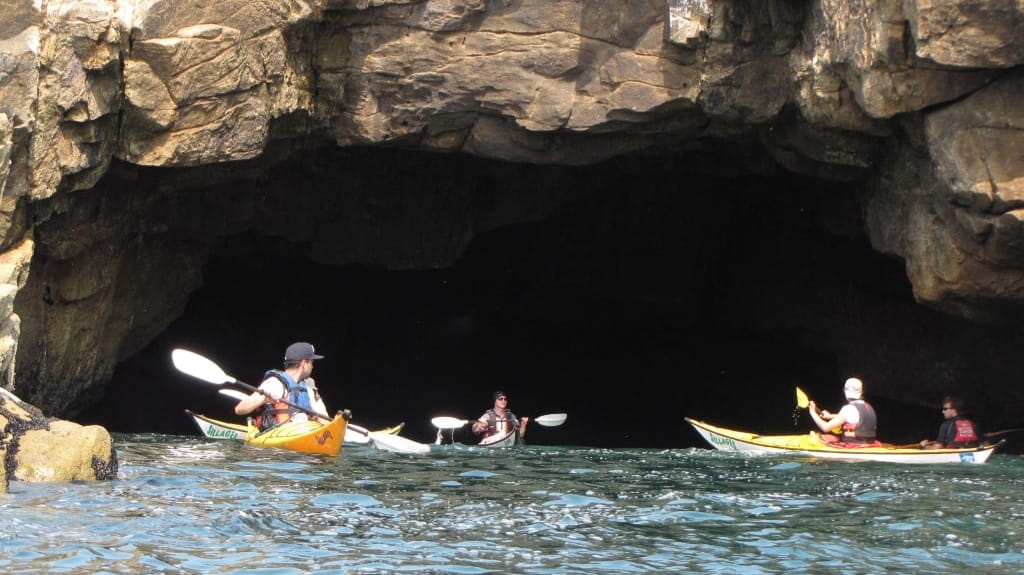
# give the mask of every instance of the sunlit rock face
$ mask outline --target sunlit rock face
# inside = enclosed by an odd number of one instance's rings
[[[0,389],[0,426],[3,430],[0,455],[0,493],[6,492],[9,481],[52,482],[107,480],[115,478],[118,470],[118,462],[111,437],[107,430],[97,425],[82,426],[74,422],[45,417],[36,407],[26,403],[7,390]]]
[[[439,0],[206,1],[168,0],[45,3],[11,0],[0,30],[0,382],[52,414],[98,398],[118,363],[146,346],[183,313],[213,247],[225,238],[251,231],[308,246],[304,259],[328,265],[364,263],[396,270],[435,269],[454,265],[479,233],[545,218],[593,192],[573,178],[531,181],[522,166],[590,167],[633,155],[679,159],[707,176],[782,174],[817,180],[823,196],[840,190],[855,201],[833,202],[879,252],[899,258],[918,304],[973,323],[1015,325],[1024,301],[1024,133],[1023,17],[1018,3],[995,0],[964,2],[818,0],[813,2],[684,0],[614,1],[527,0],[511,3]],[[432,152],[497,161],[471,180],[450,162],[413,185],[384,187],[344,150],[369,147]],[[682,194],[697,192],[684,178],[670,183]],[[696,245],[707,236],[686,236],[675,240]],[[378,169],[401,173],[401,160]]]

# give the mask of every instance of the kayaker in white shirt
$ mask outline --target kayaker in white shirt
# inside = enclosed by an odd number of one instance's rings
[[[262,430],[287,421],[307,421],[309,416],[300,410],[281,402],[282,400],[321,415],[324,423],[329,421],[326,407],[311,375],[315,361],[324,357],[315,353],[314,346],[305,342],[296,342],[285,349],[284,370],[270,370],[265,374],[265,378],[258,387],[259,391],[254,392],[234,406],[237,415],[247,415],[259,410],[256,416],[258,427]],[[286,386],[286,380],[292,388],[291,393]]]
[[[829,433],[838,433],[838,439],[841,443],[858,444],[872,443],[876,441],[877,418],[874,409],[863,398],[863,382],[857,378],[848,378],[844,385],[844,394],[848,402],[838,413],[834,414],[826,410],[819,411],[814,401],[808,403],[810,415],[822,432]],[[829,436],[821,436],[825,439]]]

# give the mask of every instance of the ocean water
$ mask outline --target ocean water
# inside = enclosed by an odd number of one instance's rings
[[[61,484],[11,482],[9,492],[0,496],[0,573],[202,573],[258,575],[412,573],[537,573],[542,574],[717,573],[728,574],[797,573],[952,573],[991,574],[1024,573],[1024,458],[997,453],[987,465],[920,466],[819,461],[797,456],[744,456],[702,449],[606,449],[566,446],[530,446],[498,450],[453,445],[416,457],[347,446],[338,458],[319,457],[194,436],[115,435],[121,472],[115,481]]]

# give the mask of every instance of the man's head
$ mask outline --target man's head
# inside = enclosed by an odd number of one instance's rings
[[[963,403],[959,398],[952,396],[948,396],[944,398],[942,405],[942,412],[945,418],[950,418],[957,417],[962,409]]]
[[[507,396],[504,392],[499,390],[494,392],[493,396],[494,402],[496,406],[506,406],[508,400]]]
[[[313,360],[322,359],[324,356],[316,354],[313,345],[305,342],[297,342],[290,345],[285,351],[284,362],[285,366],[295,365],[304,360]]]
[[[863,382],[857,378],[850,378],[846,380],[843,388],[846,399],[853,400],[861,399],[863,396]]]

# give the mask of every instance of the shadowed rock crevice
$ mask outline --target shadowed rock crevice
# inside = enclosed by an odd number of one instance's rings
[[[580,418],[613,416],[616,425],[597,429],[584,421],[563,427],[551,441],[581,444],[678,446],[699,441],[682,427],[682,415],[694,415],[761,430],[790,431],[794,386],[799,385],[825,404],[840,403],[839,384],[850,373],[864,378],[894,441],[912,441],[938,424],[933,403],[952,390],[967,396],[990,425],[1006,427],[1014,411],[1000,402],[1017,392],[1012,368],[992,359],[1022,343],[1014,329],[972,324],[915,304],[900,261],[872,251],[857,216],[860,195],[855,187],[774,172],[713,178],[717,162],[690,164],[676,157],[637,156],[582,169],[494,163],[461,157],[393,151],[309,151],[268,169],[287,181],[266,177],[230,185],[205,170],[141,170],[129,182],[218,182],[218,193],[179,190],[175,197],[197,197],[187,222],[152,221],[161,243],[169,242],[166,230],[191,229],[187,244],[198,250],[200,229],[209,230],[194,269],[153,270],[159,281],[131,279],[177,292],[199,280],[180,316],[158,330],[113,373],[106,393],[68,402],[76,418],[122,431],[194,433],[185,408],[231,419],[230,405],[213,387],[176,372],[168,361],[171,348],[184,347],[205,353],[242,381],[256,382],[292,340],[312,340],[328,357],[315,372],[332,409],[351,408],[360,424],[373,427],[405,421],[411,438],[430,440],[429,416],[445,413],[476,414],[494,388],[506,389],[524,413],[568,410]],[[359,263],[360,235],[389,246],[393,268]],[[194,226],[196,219],[221,217],[220,196],[229,198],[237,213],[253,214],[248,224]],[[352,248],[351,261],[318,262],[319,241],[347,238],[327,251],[336,257]],[[348,209],[362,216],[336,221],[327,218],[338,197],[355,198]],[[459,242],[422,230],[443,221],[445,228],[473,230]],[[317,209],[288,199],[314,197]],[[566,198],[559,207],[546,204],[553,196]],[[749,150],[714,157],[750,157]],[[338,165],[336,173],[306,167]],[[259,173],[239,164],[234,174]]]

